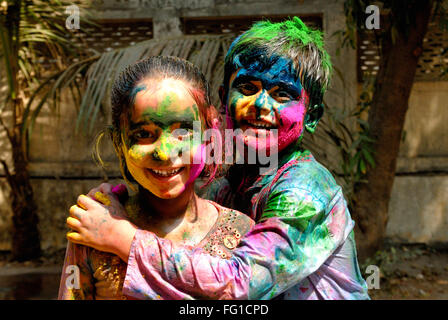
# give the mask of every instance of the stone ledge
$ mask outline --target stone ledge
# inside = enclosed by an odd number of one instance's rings
[[[116,177],[121,176],[119,168],[118,162],[109,163],[106,171],[92,162],[40,162],[38,163],[30,163],[30,173],[33,178],[40,177],[68,178],[101,178],[106,175]]]
[[[448,175],[420,176],[410,176],[399,176],[395,178],[391,195],[389,206],[389,218],[386,230],[386,236],[398,242],[408,242],[421,243],[448,242],[448,203],[446,195],[448,194]]]
[[[405,173],[417,173],[440,172],[444,172],[448,173],[448,156],[444,157],[420,157],[414,158],[398,157],[397,162],[396,173],[404,174]]]
[[[108,167],[104,170],[91,161],[81,161],[79,162],[34,162],[30,163],[30,173],[33,178],[81,178],[102,178],[106,175],[112,177],[117,177],[121,176],[119,168],[118,162],[108,162]],[[446,157],[419,157],[415,158],[397,157],[397,163],[396,173],[400,175],[424,173],[448,173],[448,156]],[[4,176],[3,168],[0,167],[0,176]]]

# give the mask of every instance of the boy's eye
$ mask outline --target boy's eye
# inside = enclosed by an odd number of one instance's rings
[[[288,91],[281,90],[280,91],[276,91],[271,93],[271,97],[279,102],[287,102],[293,100],[293,99],[292,95],[287,92]]]
[[[237,86],[237,89],[243,94],[247,96],[252,95],[253,95],[258,92],[258,87],[253,84],[249,82],[245,83],[243,83]]]

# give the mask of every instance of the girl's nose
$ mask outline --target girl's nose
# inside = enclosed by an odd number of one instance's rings
[[[162,134],[159,138],[157,145],[154,149],[152,156],[154,160],[162,161],[166,161],[170,159],[170,157],[175,156],[179,153],[179,147],[177,141],[175,141],[170,133],[166,132],[168,133],[162,133]]]
[[[158,147],[156,148],[155,148],[152,154],[153,159],[159,161],[167,161],[169,159],[169,155],[160,148]]]

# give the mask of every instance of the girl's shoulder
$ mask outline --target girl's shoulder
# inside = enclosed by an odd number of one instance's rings
[[[218,218],[215,224],[205,238],[199,245],[212,255],[219,256],[228,260],[232,255],[232,250],[235,249],[243,237],[248,233],[255,223],[250,217],[236,210],[224,207],[212,201],[208,200],[208,201],[215,206],[218,211]]]

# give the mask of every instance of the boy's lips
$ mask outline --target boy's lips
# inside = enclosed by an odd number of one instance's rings
[[[178,168],[170,168],[164,169],[158,168],[160,169],[155,169],[147,168],[146,171],[147,171],[154,177],[160,180],[169,180],[175,176],[181,173],[185,168],[186,167],[182,167]]]
[[[242,124],[250,128],[259,129],[276,129],[277,127],[276,125],[269,121],[264,120],[244,119]]]

